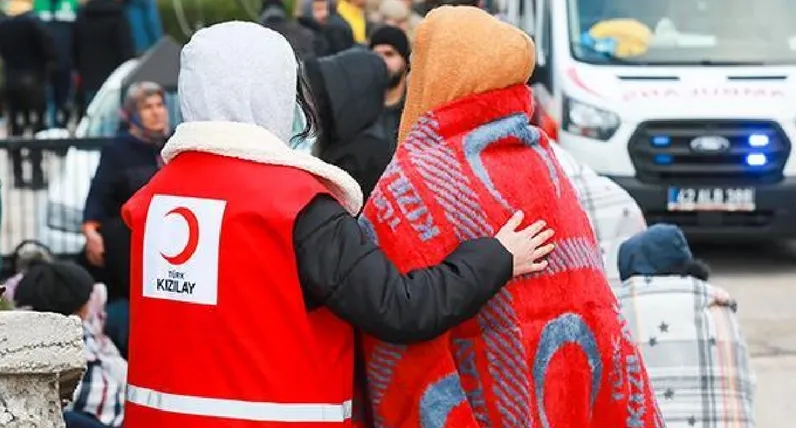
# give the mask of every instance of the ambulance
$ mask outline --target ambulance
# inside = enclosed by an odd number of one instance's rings
[[[640,205],[649,223],[677,223],[694,239],[775,239],[796,237],[796,155],[791,147],[796,138],[796,9],[786,0],[523,0],[515,22],[533,34],[537,50],[537,63],[532,82],[538,105],[556,122],[558,143],[574,157],[624,187]]]

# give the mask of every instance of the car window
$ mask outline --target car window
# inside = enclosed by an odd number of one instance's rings
[[[102,91],[98,94],[101,98],[97,100],[98,107],[88,119],[88,124],[86,132],[86,137],[90,138],[109,137],[115,136],[118,130],[120,121],[119,108],[120,110],[120,94],[119,90]]]

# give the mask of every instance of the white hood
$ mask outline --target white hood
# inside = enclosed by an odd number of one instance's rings
[[[254,124],[267,129],[282,141],[289,142],[293,121],[298,67],[293,50],[284,37],[271,30],[251,22],[228,22],[199,30],[182,50],[178,87],[181,111],[185,122],[220,121]]]
[[[242,159],[265,164],[287,166],[303,170],[317,177],[337,200],[352,214],[358,213],[362,205],[362,192],[357,182],[342,170],[310,155],[291,150],[287,144],[292,134],[296,101],[297,66],[294,52],[284,37],[273,31],[254,23],[228,22],[200,30],[183,49],[181,56],[181,68],[178,82],[180,102],[184,121],[165,145],[162,151],[163,160],[168,163],[184,152],[202,152]]]

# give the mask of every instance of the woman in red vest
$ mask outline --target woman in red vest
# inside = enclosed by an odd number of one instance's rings
[[[288,148],[297,100],[311,124],[314,118],[293,52],[284,37],[253,23],[224,23],[197,32],[182,51],[179,84],[181,110],[185,120],[162,150],[165,166],[122,210],[131,232],[131,320],[126,427],[300,427],[350,426],[354,357],[354,326],[385,341],[407,343],[430,339],[474,315],[513,276],[542,270],[547,262],[537,262],[553,249],[545,244],[552,234],[541,222],[517,232],[522,216],[517,214],[493,237],[464,242],[438,265],[405,272],[398,271],[353,219],[363,203],[357,183],[340,169]],[[408,224],[422,241],[438,237],[440,218],[430,213],[407,181],[389,188],[398,202],[383,206],[374,221],[393,226]]]

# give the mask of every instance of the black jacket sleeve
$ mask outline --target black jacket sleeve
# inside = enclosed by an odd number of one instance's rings
[[[413,343],[432,339],[475,315],[481,307],[512,278],[513,256],[494,238],[484,238],[463,243],[440,264],[429,268],[414,270],[403,276],[359,227],[355,218],[346,213],[338,203],[328,196],[318,196],[300,214],[295,223],[294,240],[300,281],[309,309],[324,305],[340,317],[365,332],[381,340],[396,343]]]

